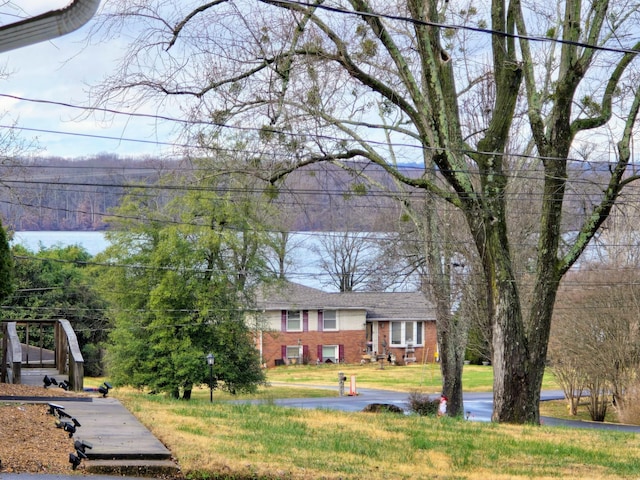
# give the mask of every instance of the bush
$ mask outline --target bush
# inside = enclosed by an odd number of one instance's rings
[[[428,395],[417,392],[412,392],[409,396],[408,400],[409,402],[409,410],[422,416],[436,416],[438,412],[440,400],[439,397],[435,399],[431,399]]]
[[[89,343],[82,346],[82,353],[84,361],[84,375],[90,377],[100,377],[104,375],[102,352],[100,348],[94,344]]]
[[[640,385],[634,385],[625,392],[624,401],[621,405],[618,405],[618,419],[621,423],[637,425],[640,425]]]
[[[403,412],[402,408],[392,404],[377,403],[373,403],[366,406],[363,410],[363,412],[378,413],[398,413],[402,414]]]

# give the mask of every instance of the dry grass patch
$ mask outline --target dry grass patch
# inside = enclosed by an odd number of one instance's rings
[[[351,422],[346,422],[338,427],[341,431],[346,432],[355,438],[374,438],[378,441],[383,442],[391,442],[400,440],[402,436],[401,432],[395,432],[384,430],[381,431],[378,427],[378,422],[368,421],[370,416],[375,415],[370,413],[358,413],[353,415],[357,415],[359,421]],[[313,431],[318,431],[327,427],[327,421],[333,414],[324,410],[309,410],[305,416],[305,424]]]

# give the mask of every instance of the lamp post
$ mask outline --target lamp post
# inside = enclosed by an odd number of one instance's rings
[[[207,363],[209,366],[209,376],[210,398],[210,402],[214,401],[213,400],[213,367],[215,360],[215,356],[211,353],[209,353],[206,357]]]

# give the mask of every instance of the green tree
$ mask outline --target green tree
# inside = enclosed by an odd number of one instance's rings
[[[42,248],[36,253],[20,245],[14,245],[11,250],[14,261],[15,293],[4,300],[5,308],[0,312],[1,318],[43,320],[62,318],[68,320],[76,332],[85,363],[85,375],[102,375],[101,347],[109,327],[109,323],[105,316],[105,302],[99,292],[95,289],[87,266],[93,257],[81,247],[74,246]],[[53,348],[53,332],[45,332],[44,345],[48,348]],[[38,341],[39,332],[33,332],[34,339]]]
[[[493,0],[483,9],[442,0],[410,0],[389,3],[364,0],[339,0],[331,4],[265,1],[242,4],[222,0],[211,2],[146,2],[138,7],[125,2],[110,2],[109,33],[116,35],[132,21],[143,22],[145,30],[127,50],[124,66],[102,85],[100,100],[128,102],[137,93],[140,99],[167,103],[167,95],[181,101],[190,118],[211,123],[209,135],[201,122],[192,124],[196,139],[208,138],[228,127],[259,129],[264,146],[289,157],[274,157],[270,178],[274,183],[302,165],[332,161],[357,174],[366,163],[376,164],[405,185],[441,198],[461,211],[482,267],[491,334],[494,375],[494,421],[539,423],[539,401],[554,303],[559,283],[607,218],[622,189],[635,178],[626,172],[631,158],[631,139],[640,106],[640,89],[634,69],[640,44],[636,38],[638,6],[627,2],[567,0],[547,6],[512,0]],[[537,203],[536,228],[528,237],[537,246],[529,267],[532,292],[529,302],[523,301],[509,222],[510,186],[517,157],[541,184],[532,200]],[[570,159],[585,150],[581,146],[602,142],[608,147],[595,153],[607,163],[615,151],[607,176],[579,210],[567,197],[567,192],[585,193],[585,183],[570,173]],[[457,376],[460,347],[440,336],[442,352],[457,360],[442,376]],[[421,162],[421,172],[410,175],[398,167],[402,158]],[[438,328],[447,330],[450,314],[438,317]],[[577,233],[567,243],[569,227]],[[260,173],[270,173],[263,164]]]
[[[243,314],[251,298],[252,288],[268,273],[263,255],[269,240],[255,214],[262,215],[260,195],[250,188],[237,188],[238,176],[216,174],[223,165],[209,161],[196,162],[188,173],[169,174],[162,178],[155,190],[142,187],[129,193],[111,219],[113,230],[106,234],[112,244],[100,258],[113,266],[103,268],[99,280],[111,303],[111,313],[115,327],[110,337],[108,352],[109,373],[116,383],[148,388],[189,399],[193,385],[208,383],[205,356],[212,352],[217,359],[214,368],[216,386],[234,393],[238,391],[254,391],[264,380],[259,356]]]
[[[14,282],[14,264],[6,232],[1,222],[0,223],[0,302],[4,302],[13,292],[15,287]]]

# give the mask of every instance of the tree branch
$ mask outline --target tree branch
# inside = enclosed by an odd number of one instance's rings
[[[612,99],[617,89],[622,76],[627,68],[640,52],[640,42],[637,42],[632,49],[639,53],[625,53],[619,63],[617,64],[608,81],[601,102],[601,113],[598,117],[578,119],[574,121],[571,127],[574,134],[580,131],[587,130],[600,127],[607,123],[610,119],[612,114]]]
[[[215,6],[219,4],[225,3],[229,0],[218,0],[202,5],[191,12],[181,21],[173,28],[173,36],[168,45],[166,50],[168,50],[176,43],[177,39],[185,25],[191,20],[198,14],[203,12],[210,8]]]
[[[613,171],[601,202],[594,208],[592,213],[584,223],[573,246],[560,262],[559,269],[562,275],[573,265],[609,215],[623,187],[638,179],[638,175],[622,180],[631,157],[631,151],[629,147],[632,138],[633,128],[637,120],[640,107],[640,88],[636,88],[633,102],[626,119],[623,137],[618,144],[619,159]]]

